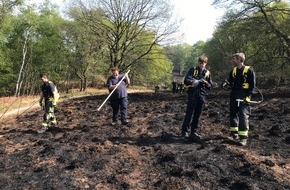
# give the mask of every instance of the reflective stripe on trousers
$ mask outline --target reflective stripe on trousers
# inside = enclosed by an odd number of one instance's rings
[[[43,122],[40,124],[45,127],[50,127],[52,125],[56,125],[57,121],[56,123],[56,118],[54,112],[54,106],[52,106],[52,102],[48,100],[45,100],[45,112],[43,118]]]
[[[244,137],[248,137],[249,123],[250,108],[249,104],[243,103],[240,104],[240,106],[238,106],[236,100],[231,99],[230,102],[230,131],[233,132],[238,132],[239,136]]]

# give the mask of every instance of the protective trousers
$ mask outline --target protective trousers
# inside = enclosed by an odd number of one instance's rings
[[[237,99],[239,99],[240,98],[234,95],[231,95],[230,100],[230,132],[234,133],[239,135],[240,138],[246,138],[248,137],[249,123],[250,107],[248,103],[240,102],[239,106],[238,103]]]
[[[113,110],[113,115],[112,119],[114,122],[118,120],[118,116],[119,110],[120,108],[121,114],[121,120],[122,122],[127,120],[127,112],[128,98],[126,97],[122,98],[112,99],[110,101],[110,104]]]
[[[196,131],[197,133],[200,131],[199,120],[202,110],[203,105],[205,100],[203,99],[206,99],[202,96],[196,91],[190,93],[188,93],[188,97],[187,106],[186,112],[182,127],[182,133],[189,133],[189,125],[192,118],[191,127],[191,134],[195,133]],[[194,111],[194,115],[193,113]]]
[[[45,112],[43,118],[43,122],[40,124],[44,127],[48,127],[55,126],[57,122],[56,123],[56,118],[54,112],[54,106],[52,105],[52,101],[50,101],[46,99],[45,100],[45,108],[44,106]]]

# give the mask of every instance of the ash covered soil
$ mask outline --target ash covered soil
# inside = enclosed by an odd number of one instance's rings
[[[186,107],[187,94],[172,94],[168,92],[162,92],[158,94],[148,93],[129,93],[129,100],[128,113],[130,124],[126,126],[111,126],[111,108],[107,103],[100,112],[96,111],[107,95],[86,97],[68,100],[59,103],[56,111],[59,128],[52,128],[44,134],[37,134],[37,129],[42,119],[43,112],[37,109],[1,123],[0,132],[0,189],[112,189],[183,189],[187,190],[196,189],[246,189],[285,190],[290,188],[290,89],[272,91],[264,91],[264,100],[261,104],[252,106],[252,114],[250,118],[250,138],[249,143],[246,147],[242,147],[233,142],[226,139],[228,132],[228,93],[217,90],[212,90],[207,99],[201,119],[202,130],[201,134],[203,139],[201,142],[191,142],[180,137],[180,131]]]

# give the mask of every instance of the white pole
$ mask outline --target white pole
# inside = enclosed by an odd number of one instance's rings
[[[126,72],[120,81],[119,81],[115,87],[108,96],[97,110],[97,111],[101,111],[100,110],[110,97],[117,88],[119,86],[126,76],[130,71],[129,69],[127,72],[127,74]]]
[[[249,101],[246,103],[258,104],[262,102],[264,100],[259,100],[261,101]],[[240,102],[244,102],[244,100],[242,99],[236,99],[236,100],[238,103],[238,108],[240,106]]]

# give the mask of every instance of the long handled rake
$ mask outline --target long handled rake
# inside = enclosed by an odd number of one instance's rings
[[[98,111],[100,111],[104,104],[106,103],[113,93],[118,87],[124,79],[126,76],[130,71],[129,69],[124,75],[121,80],[117,83],[115,87],[108,96],[97,110]]]

